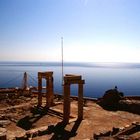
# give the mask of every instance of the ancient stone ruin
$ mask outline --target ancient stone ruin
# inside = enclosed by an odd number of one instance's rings
[[[16,139],[27,139],[31,137],[40,135],[43,133],[47,133],[49,132],[51,128],[52,133],[57,128],[53,127],[57,124],[52,123],[51,125],[42,126],[44,127],[34,128],[32,127],[34,123],[45,115],[46,115],[50,118],[49,114],[54,115],[56,116],[52,118],[51,118],[54,122],[58,121],[61,118],[60,128],[68,124],[69,123],[71,118],[77,118],[73,121],[77,120],[82,121],[83,117],[83,86],[85,82],[80,75],[75,75],[67,74],[64,76],[63,93],[63,101],[61,96],[61,100],[63,105],[63,109],[61,113],[60,111],[62,110],[56,109],[55,108],[55,103],[54,99],[55,95],[54,94],[53,77],[53,73],[52,71],[49,71],[45,72],[38,72],[38,79],[37,106],[27,105],[27,115],[24,110],[26,109],[26,108],[22,107],[24,109],[19,109],[18,111],[18,107],[19,106],[15,107],[15,119],[13,119],[10,115],[10,119],[16,123],[18,128],[19,127],[21,128],[25,131],[16,136]],[[70,110],[72,110],[70,105],[71,99],[70,100],[71,92],[70,87],[73,83],[78,85],[78,98],[77,96],[78,102],[78,117],[72,116],[70,114]],[[1,127],[0,132],[0,140],[5,140],[7,139],[6,135],[6,129]],[[43,90],[42,83],[42,79],[46,79],[46,88],[45,86],[46,91],[44,93]],[[45,103],[45,107],[44,104],[44,96],[46,101]],[[14,108],[10,108],[9,113]],[[50,121],[47,118],[46,121]],[[5,120],[3,120],[4,124]],[[5,113],[5,110],[1,110],[4,111]],[[57,117],[58,114],[58,119]],[[7,117],[6,120],[7,122]]]
[[[63,94],[54,93],[53,78],[53,71],[48,71],[46,72],[38,72],[38,86],[37,91],[33,92],[31,96],[25,96],[22,94],[16,98],[14,97],[5,100],[1,100],[0,109],[0,140],[28,140],[34,139],[38,140],[41,139],[71,139],[102,139],[120,139],[125,140],[125,138],[131,139],[135,138],[139,139],[140,126],[139,124],[140,118],[138,114],[139,110],[139,100],[133,98],[127,97],[123,97],[122,93],[118,91],[117,87],[113,89],[106,91],[105,95],[99,100],[87,97],[83,97],[83,88],[86,80],[83,80],[81,75],[66,74],[63,78]],[[78,96],[71,96],[71,88],[74,83],[78,88]],[[45,79],[46,85],[45,89],[42,85],[42,79]],[[115,110],[127,110],[125,111],[113,111]],[[133,112],[137,114],[134,114],[128,112]],[[106,106],[108,110],[105,110]],[[101,106],[97,105],[100,104]]]
[[[70,112],[70,85],[73,84],[78,84],[78,119],[81,120],[83,119],[83,85],[85,81],[84,81],[80,75],[76,75],[66,74],[64,77],[63,94],[64,101],[63,110],[63,121],[64,123],[68,123],[69,122]],[[53,88],[53,72],[39,72],[38,75],[38,107],[41,107],[42,103],[42,79],[43,77],[46,81],[46,107],[49,108],[52,104],[53,106],[53,95],[54,97]]]
[[[64,114],[63,119],[64,123],[68,123],[69,122],[70,110],[70,85],[73,84],[78,84],[78,119],[81,120],[83,119],[83,85],[85,82],[86,81],[82,80],[82,77],[78,75],[70,75],[68,74],[64,76],[64,94],[63,92],[64,100]]]
[[[140,138],[136,136],[135,135],[140,132],[140,123],[138,122],[134,122],[136,123],[133,123],[130,125],[123,128],[113,128],[112,131],[106,131],[108,132],[98,134],[94,134],[94,136],[93,136],[95,140],[100,140],[98,139],[103,140],[108,140],[106,139],[111,140],[137,140]]]
[[[46,81],[46,94],[45,92],[46,96],[46,107],[50,107],[53,103],[53,72],[51,71],[47,72],[38,72],[38,106],[39,108],[42,104],[42,79],[44,78]]]

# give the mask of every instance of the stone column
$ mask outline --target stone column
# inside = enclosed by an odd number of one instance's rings
[[[78,84],[78,119],[81,120],[83,119],[83,84]]]
[[[41,78],[40,74],[38,74],[38,106],[41,106],[42,104],[42,76]]]
[[[46,78],[46,107],[49,107],[49,97],[50,87],[50,83],[49,78]]]
[[[50,103],[52,106],[54,97],[53,95],[54,91],[53,90],[53,77],[50,77]]]
[[[63,116],[64,114],[63,118],[63,122],[67,124],[69,122],[70,110],[70,84],[66,84],[65,82],[64,87],[63,93],[64,91],[63,95],[64,93],[63,97],[64,95],[64,104],[63,111],[64,112]]]

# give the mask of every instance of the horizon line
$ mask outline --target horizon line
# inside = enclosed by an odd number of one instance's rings
[[[138,63],[136,64],[140,63],[140,62],[125,62],[113,61],[115,62],[111,61],[113,62],[107,61],[109,62],[105,61],[99,61],[101,62],[97,61],[64,61],[64,63],[124,63],[129,64]],[[42,63],[40,62],[45,63],[63,63],[60,61],[47,61],[33,60],[35,61],[31,60],[0,60],[0,63],[3,62],[1,63],[6,62],[16,62],[21,63],[19,62],[23,63],[21,62],[28,62],[26,63],[31,62],[35,62]]]

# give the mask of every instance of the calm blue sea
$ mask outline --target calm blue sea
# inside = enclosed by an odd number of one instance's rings
[[[85,79],[84,92],[84,96],[91,97],[101,97],[104,93],[107,90],[115,87],[115,86],[126,95],[140,95],[140,63],[87,63],[64,63],[64,74],[75,74],[82,75],[83,79]],[[54,73],[54,89],[56,93],[62,93],[62,82],[61,63],[56,63],[52,62],[48,63],[42,62],[0,62],[0,88],[13,87],[21,87],[22,85],[22,81],[24,72],[26,72],[29,74],[28,79],[28,85],[31,86],[37,86],[37,73],[40,71],[44,72],[45,71],[53,71]],[[71,87],[72,95],[77,95],[77,85],[72,85]],[[45,86],[45,81],[43,81],[43,86]]]

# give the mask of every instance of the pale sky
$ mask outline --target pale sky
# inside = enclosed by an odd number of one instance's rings
[[[140,0],[0,0],[0,61],[61,61],[61,37],[65,38],[64,39],[64,61],[77,62],[140,62]]]

